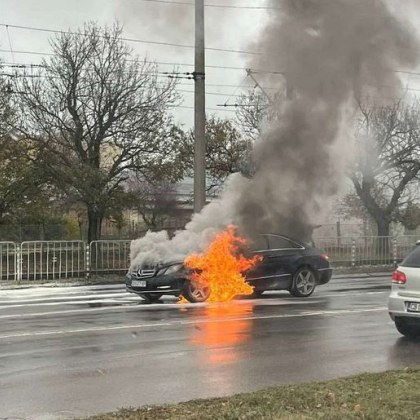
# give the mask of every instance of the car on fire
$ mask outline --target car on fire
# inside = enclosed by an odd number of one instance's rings
[[[400,334],[410,338],[415,338],[420,337],[420,244],[418,241],[415,247],[406,257],[394,272],[392,276],[392,287],[388,302],[388,307],[391,318],[395,323],[396,328]]]
[[[332,272],[327,255],[311,245],[301,243],[285,236],[274,234],[260,234],[251,244],[251,255],[260,255],[264,258],[257,266],[245,274],[246,282],[255,288],[252,297],[256,298],[261,296],[265,291],[274,290],[288,290],[293,297],[309,297],[314,291],[316,286],[329,282]],[[133,268],[129,270],[126,276],[126,291],[137,294],[150,303],[156,302],[164,295],[182,296],[190,302],[194,303],[206,301],[210,295],[211,291],[209,287],[196,284],[190,280],[191,271],[185,267],[183,263],[178,261],[152,267]]]

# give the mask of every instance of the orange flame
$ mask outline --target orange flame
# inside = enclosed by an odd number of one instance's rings
[[[226,230],[216,235],[215,239],[211,243],[203,254],[195,254],[188,256],[184,262],[185,266],[196,271],[192,275],[192,281],[209,286],[211,291],[208,301],[213,302],[220,302],[229,301],[238,295],[250,295],[253,291],[253,287],[245,282],[244,274],[251,269],[262,260],[262,256],[255,256],[252,258],[246,258],[240,251],[240,247],[247,244],[247,240],[236,235],[234,226],[228,226]]]

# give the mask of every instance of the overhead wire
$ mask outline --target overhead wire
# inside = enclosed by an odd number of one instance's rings
[[[13,28],[16,29],[27,30],[50,33],[64,34],[68,34],[84,36],[89,36],[89,34],[81,32],[70,31],[56,30],[47,28],[43,28],[20,25],[13,25],[2,23],[0,23],[0,26]],[[194,45],[181,44],[168,42],[164,41],[160,41],[142,40],[134,38],[119,37],[118,39],[127,42],[142,43],[146,44],[168,46],[182,48],[195,48]],[[257,55],[261,55],[261,53],[249,51],[229,49],[212,47],[207,47],[204,49],[211,51],[225,52],[242,54]],[[102,34],[97,36],[101,38],[105,38]]]
[[[260,10],[280,10],[280,7],[264,6],[243,6],[223,4],[204,4],[204,7],[209,8],[220,8],[239,9]],[[177,1],[161,0],[140,0],[144,2],[156,3],[160,3],[172,5],[194,6],[194,3],[190,2]]]
[[[157,61],[151,59],[150,62],[162,65],[183,66],[194,67],[194,64],[190,63],[165,62]],[[207,68],[223,69],[234,70],[238,70],[245,71],[244,67],[236,66],[209,65],[205,64]],[[32,51],[28,51],[14,50],[14,53],[19,54],[39,55],[44,56],[54,56],[54,54],[52,53]],[[1,49],[0,48],[0,52],[7,53],[9,52],[9,50]],[[137,61],[135,60],[127,60],[130,61]],[[43,65],[39,65],[40,67]]]
[[[0,23],[0,26],[7,28],[21,29],[45,32],[66,34],[66,33],[84,36],[89,36],[89,34],[78,32],[57,30],[19,25],[13,25]],[[194,46],[156,41],[147,41],[131,38],[120,37],[119,39],[129,42],[135,42],[166,45],[189,48],[194,48]],[[247,54],[262,55],[262,52],[256,52],[215,48],[209,48],[211,47],[205,49],[223,52],[235,52]],[[284,75],[284,72],[279,70],[274,70],[252,69],[252,73],[257,74],[265,74]],[[14,50],[14,53],[16,53],[51,56],[55,54],[30,51],[20,51]],[[207,65],[205,67],[215,68],[241,70],[245,70],[245,68],[234,66],[225,66]],[[420,75],[420,72],[389,69],[393,72],[414,75]],[[156,62],[157,64],[172,65],[180,65],[193,66],[193,64],[187,63],[176,63]],[[11,52],[7,50],[0,49],[0,52]],[[150,0],[142,0],[146,2]]]
[[[13,61],[15,61],[13,50],[12,46],[11,39],[8,26],[7,24],[6,29],[6,30],[8,38],[10,50],[11,56]]]

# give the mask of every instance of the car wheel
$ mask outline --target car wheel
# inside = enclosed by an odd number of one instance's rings
[[[192,281],[187,281],[184,286],[182,294],[189,302],[194,303],[204,302],[209,298],[210,294],[210,287],[202,285]]]
[[[316,285],[316,276],[315,272],[311,269],[307,267],[302,267],[296,271],[293,277],[292,285],[290,291],[289,289],[291,295],[297,297],[309,297],[314,292]]]
[[[159,301],[162,296],[162,294],[140,294],[139,296],[145,300],[147,304],[148,303],[155,303]]]
[[[420,326],[410,324],[406,321],[402,319],[396,318],[395,321],[395,326],[399,333],[409,338],[415,338],[420,337]]]

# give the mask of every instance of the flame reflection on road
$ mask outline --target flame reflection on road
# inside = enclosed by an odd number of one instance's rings
[[[196,346],[203,346],[200,352],[200,358],[204,357],[204,362],[213,365],[217,365],[235,362],[242,358],[241,354],[240,345],[244,343],[250,338],[252,326],[252,320],[246,318],[252,315],[253,311],[253,303],[243,302],[233,302],[208,306],[204,311],[204,322],[197,323],[193,328],[190,342]]]

